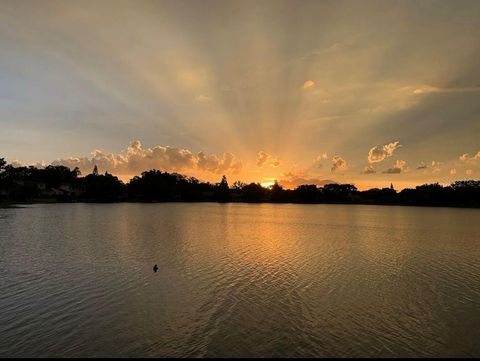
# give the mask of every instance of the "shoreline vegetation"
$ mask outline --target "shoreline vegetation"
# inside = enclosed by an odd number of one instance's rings
[[[135,176],[126,184],[107,172],[99,174],[96,165],[91,174],[82,177],[78,167],[72,170],[64,166],[48,166],[44,168],[28,167],[14,167],[0,157],[0,208],[10,207],[15,204],[40,203],[96,202],[100,203],[123,202],[228,202],[273,203],[328,204],[355,204],[457,207],[480,208],[480,180],[469,180],[457,181],[448,186],[443,186],[437,183],[420,185],[415,188],[407,188],[397,193],[392,184],[389,188],[375,188],[359,192],[353,184],[327,184],[321,187],[311,184],[301,185],[292,190],[283,188],[275,182],[272,186],[266,188],[257,183],[248,184],[236,181],[230,187],[225,176],[217,183],[201,182],[197,178],[155,170],[144,171],[140,176]]]

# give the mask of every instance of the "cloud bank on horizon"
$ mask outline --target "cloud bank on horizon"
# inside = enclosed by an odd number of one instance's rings
[[[63,159],[57,159],[50,164],[55,165],[63,165],[72,169],[78,167],[82,173],[89,173],[96,165],[101,171],[105,171],[117,175],[125,175],[130,176],[137,175],[146,170],[156,169],[164,171],[175,172],[198,173],[198,171],[204,171],[213,173],[217,175],[228,174],[236,175],[242,170],[242,162],[235,158],[233,154],[226,152],[222,156],[212,155],[208,155],[203,152],[195,154],[189,150],[167,146],[157,146],[149,148],[143,148],[140,141],[131,141],[126,150],[119,153],[105,153],[99,150],[94,150],[91,157],[71,157]]]
[[[106,171],[131,176],[149,168],[183,172],[207,180],[216,180],[221,173],[245,181],[281,180],[291,186],[305,180],[317,185],[326,180],[354,183],[362,188],[435,182],[448,183],[457,179],[480,177],[480,42],[480,1],[435,0],[390,2],[372,0],[320,1],[268,0],[257,2],[227,0],[128,1],[124,0],[87,1],[75,4],[46,0],[40,3],[4,0],[0,14],[0,156],[27,164],[73,164],[88,173],[95,162]]]

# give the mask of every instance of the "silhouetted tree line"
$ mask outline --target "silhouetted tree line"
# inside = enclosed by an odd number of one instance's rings
[[[314,203],[371,204],[433,206],[480,207],[480,181],[476,180],[457,181],[445,187],[437,183],[420,185],[413,189],[407,189],[397,192],[393,187],[360,191],[352,184],[328,184],[321,187],[312,184],[300,185],[295,190],[284,189],[276,181],[272,187],[266,188],[257,183],[234,182],[231,187],[224,175],[219,183],[200,182],[197,178],[155,170],[150,170],[132,178],[127,184],[107,172],[100,175],[96,166],[91,174],[82,177],[78,167],[72,170],[64,166],[48,166],[41,169],[33,166],[25,167],[15,167],[6,163],[4,159],[0,157],[0,202],[29,202],[42,201],[65,202],[111,202],[126,201],[149,202],[168,202],[181,201],[196,202],[205,201],[228,202]]]

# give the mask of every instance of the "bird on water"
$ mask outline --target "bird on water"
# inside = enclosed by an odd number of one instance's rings
[[[157,264],[155,264],[153,268],[153,271],[156,272],[157,272],[158,268]]]

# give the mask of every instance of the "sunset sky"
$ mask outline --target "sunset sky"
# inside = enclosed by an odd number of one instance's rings
[[[361,189],[394,185],[398,189],[436,181],[445,184],[462,179],[480,179],[480,1],[391,1],[251,0],[132,1],[10,1],[0,0],[0,156],[15,164],[62,164],[79,168],[87,175],[96,163],[101,172],[109,171],[124,180],[151,168],[191,175],[206,181],[219,181],[223,173],[231,181],[268,183],[277,178],[285,187],[329,181],[354,184]]]

